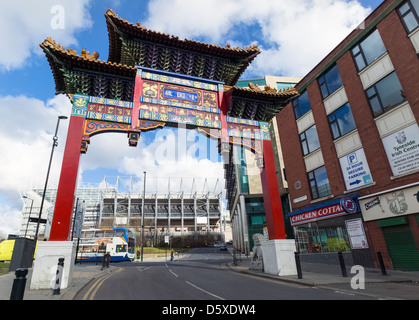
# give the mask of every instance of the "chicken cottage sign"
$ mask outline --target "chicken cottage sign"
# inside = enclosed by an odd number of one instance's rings
[[[310,208],[303,211],[291,212],[290,221],[292,226],[294,226],[307,223],[325,219],[358,212],[359,208],[356,202],[352,197],[346,197],[339,200],[327,203],[324,205]]]

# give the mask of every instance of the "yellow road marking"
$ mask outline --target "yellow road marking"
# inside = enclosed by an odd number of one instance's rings
[[[83,297],[82,300],[93,300],[95,295],[100,287],[103,283],[103,282],[109,278],[114,274],[123,271],[121,270],[125,270],[123,268],[119,268],[114,272],[109,274],[101,278],[99,278],[87,292]],[[90,298],[89,296],[90,294]]]

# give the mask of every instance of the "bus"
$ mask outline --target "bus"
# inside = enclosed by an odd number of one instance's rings
[[[111,257],[111,262],[128,261],[133,261],[135,256],[135,237],[133,232],[126,228],[112,228],[105,229],[86,229],[81,231],[81,237],[79,240],[77,255],[77,262],[97,262],[102,261],[104,255],[108,252]]]

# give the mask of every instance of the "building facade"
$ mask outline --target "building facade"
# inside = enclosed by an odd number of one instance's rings
[[[117,181],[116,185],[105,183],[98,186],[86,185],[77,187],[75,199],[75,207],[83,208],[77,212],[83,212],[83,228],[94,228],[127,227],[137,233],[141,231],[142,210],[144,206],[144,223],[145,235],[153,239],[159,235],[170,235],[175,236],[190,235],[196,233],[205,233],[218,234],[228,240],[232,239],[228,214],[223,208],[221,193],[208,192],[204,193],[200,192],[170,191],[166,193],[146,193],[144,198],[143,194],[120,189]],[[20,236],[34,237],[36,231],[37,223],[34,218],[38,218],[44,188],[33,187],[25,192],[20,231]],[[46,193],[39,231],[40,238],[48,238],[50,224],[57,194],[57,187],[49,187]]]
[[[254,246],[252,236],[257,233],[263,234],[266,226],[266,220],[263,195],[262,184],[260,176],[260,169],[257,165],[255,158],[255,154],[248,150],[234,145],[231,160],[225,167],[226,180],[228,185],[227,192],[228,207],[232,223],[234,247],[238,250],[248,255]],[[275,163],[278,185],[284,217],[286,216],[289,210],[288,197],[288,185],[281,168],[284,168],[276,118],[273,118],[270,123],[270,132]],[[268,91],[273,88],[279,92],[293,88],[302,78],[281,77],[273,76],[265,76],[264,78],[250,79],[244,79],[237,82],[236,87],[251,90]],[[287,237],[292,236],[292,230],[286,220],[285,226]]]
[[[364,22],[347,37],[295,86],[301,95],[278,114],[277,118],[292,211],[288,217],[294,229],[298,249],[302,253],[322,254],[339,251],[350,252],[355,263],[367,266],[378,266],[377,253],[381,252],[386,268],[405,270],[419,270],[419,80],[419,0],[386,0],[366,18]]]

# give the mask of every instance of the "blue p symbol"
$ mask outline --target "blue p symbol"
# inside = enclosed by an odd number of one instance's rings
[[[348,162],[349,164],[353,164],[357,162],[357,159],[356,154],[353,153],[353,154],[348,155]]]

